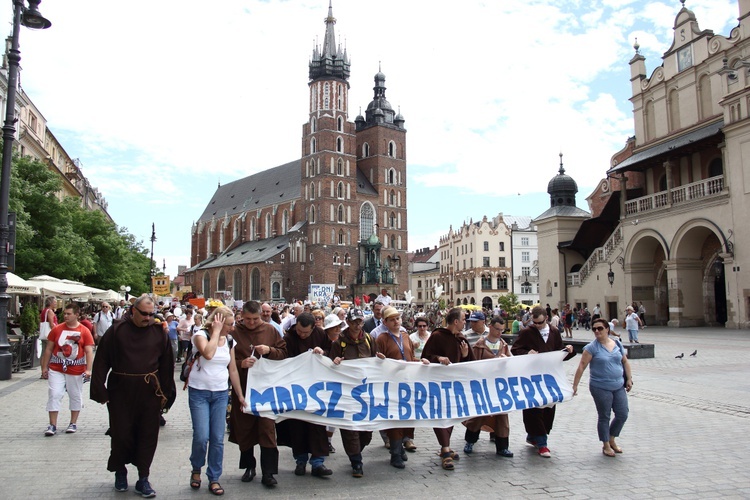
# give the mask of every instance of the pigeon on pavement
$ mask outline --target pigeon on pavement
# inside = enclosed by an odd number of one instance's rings
[[[684,357],[684,353],[682,353],[679,355],[674,357],[677,359],[682,359]]]
[[[691,354],[690,355],[691,357],[695,357],[697,354],[697,349]]]

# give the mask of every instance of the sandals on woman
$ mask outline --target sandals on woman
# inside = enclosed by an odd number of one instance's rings
[[[224,494],[224,489],[223,489],[218,481],[212,481],[211,483],[210,481],[208,488],[209,490],[213,495],[220,496]]]
[[[442,468],[445,470],[454,470],[454,466],[453,451],[448,451],[450,452],[441,453]]]
[[[193,490],[197,490],[200,488],[201,484],[201,474],[200,470],[196,471],[192,471],[191,473],[190,482],[190,486]]]
[[[616,453],[620,454],[624,452],[623,451],[622,448],[618,446],[614,443],[610,442],[610,446],[612,450]]]
[[[602,453],[606,456],[611,457],[615,457],[616,454],[614,450],[610,447],[603,447],[602,449]]]

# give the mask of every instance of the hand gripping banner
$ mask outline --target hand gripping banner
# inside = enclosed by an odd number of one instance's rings
[[[561,351],[453,364],[449,366],[373,358],[343,361],[336,366],[329,358],[309,352],[293,358],[277,361],[261,358],[248,372],[245,412],[277,421],[291,418],[352,430],[378,430],[402,427],[448,427],[474,417],[554,405],[572,399],[572,387],[566,378],[562,363],[566,353]]]

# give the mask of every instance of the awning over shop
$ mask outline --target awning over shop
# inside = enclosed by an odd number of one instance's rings
[[[7,272],[7,278],[8,284],[7,293],[11,294],[32,295],[40,295],[39,288],[34,284],[29,282],[10,272]]]
[[[620,172],[632,170],[642,170],[651,166],[653,162],[661,157],[665,159],[679,149],[720,134],[725,122],[721,120],[689,132],[685,134],[647,148],[637,152],[608,171],[608,175]]]

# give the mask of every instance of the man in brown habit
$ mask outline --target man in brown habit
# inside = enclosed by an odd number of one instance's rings
[[[93,365],[90,393],[91,400],[107,404],[109,415],[111,449],[107,469],[115,473],[115,489],[122,492],[128,489],[126,464],[131,463],[137,467],[139,476],[134,490],[147,499],[156,495],[148,480],[151,465],[158,441],[159,421],[162,409],[171,405],[176,395],[173,351],[167,335],[162,326],[154,323],[155,304],[149,296],[141,296],[135,302],[127,316],[114,322],[100,341]]]

